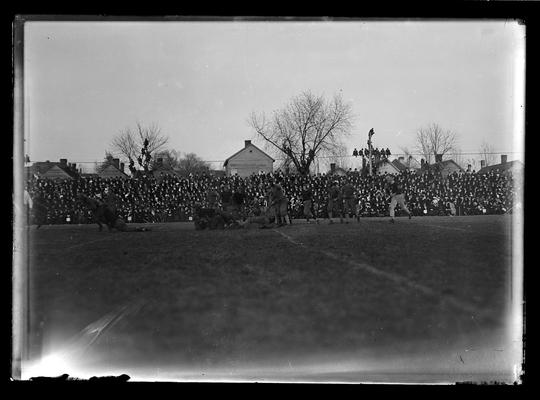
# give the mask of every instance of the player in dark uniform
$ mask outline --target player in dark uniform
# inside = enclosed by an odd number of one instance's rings
[[[310,218],[315,219],[315,222],[319,223],[318,222],[317,218],[313,216],[312,209],[313,194],[312,190],[309,185],[310,184],[305,184],[303,187],[302,193],[303,209],[303,213],[308,223],[310,222]]]
[[[117,213],[118,198],[117,197],[111,190],[109,187],[106,187],[102,196],[103,202],[104,203],[109,207],[111,211],[115,214]]]
[[[352,214],[353,218],[357,218],[357,212],[356,208],[357,208],[356,200],[354,194],[354,186],[347,180],[341,189],[341,194],[343,201],[343,213],[348,223],[349,216]]]
[[[244,205],[246,197],[245,191],[244,191],[243,187],[239,187],[233,192],[232,197],[232,212],[235,218],[235,219],[239,219],[244,216]]]
[[[391,200],[390,201],[389,211],[390,217],[390,222],[394,224],[395,207],[398,203],[402,209],[407,213],[410,219],[412,218],[412,214],[408,209],[405,203],[404,195],[403,186],[395,181],[394,177],[390,175],[386,176],[387,185],[387,189],[390,195]]]
[[[278,183],[274,183],[271,188],[270,193],[270,207],[273,208],[276,219],[277,225],[280,226],[284,225],[286,223],[287,209],[287,205],[288,201],[284,194],[282,187]]]
[[[333,222],[333,218],[336,213],[340,215],[340,222],[344,222],[341,213],[341,193],[337,181],[334,181],[328,190],[328,208],[327,210],[331,225]]]

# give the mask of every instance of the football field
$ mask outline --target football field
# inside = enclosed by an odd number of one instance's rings
[[[148,224],[149,232],[99,232],[96,225],[31,226],[29,233],[29,344],[33,360],[23,371],[23,378],[40,374],[68,373],[74,377],[128,374],[132,380],[245,381],[420,382],[448,382],[474,380],[512,381],[521,343],[513,342],[510,330],[513,287],[511,215],[489,216],[397,218],[393,225],[385,218],[366,218],[347,224],[307,224],[302,220],[281,228],[196,231],[191,223]]]

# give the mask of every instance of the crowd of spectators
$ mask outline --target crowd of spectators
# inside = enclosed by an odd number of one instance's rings
[[[77,201],[77,193],[83,193],[93,198],[113,197],[118,215],[127,222],[151,222],[188,221],[192,219],[194,206],[198,204],[204,207],[209,206],[208,192],[218,192],[217,202],[219,207],[223,206],[220,194],[229,191],[243,194],[245,211],[253,204],[261,204],[264,200],[271,182],[279,181],[289,201],[289,212],[292,218],[303,218],[302,191],[305,183],[311,188],[313,195],[313,215],[318,218],[327,218],[328,189],[335,180],[342,186],[347,179],[354,187],[360,216],[387,216],[389,200],[385,187],[384,175],[367,176],[351,171],[345,175],[318,174],[306,176],[276,172],[268,174],[255,174],[249,177],[219,177],[207,174],[182,177],[175,175],[166,175],[159,177],[148,175],[135,178],[112,178],[86,177],[70,180],[56,180],[37,178],[28,181],[27,190],[32,199],[34,212],[39,224],[80,224],[92,222],[91,212]],[[431,215],[458,215],[503,214],[512,208],[515,190],[512,176],[492,171],[487,174],[456,172],[444,178],[440,173],[429,171],[422,173],[404,171],[394,177],[403,185],[408,206],[414,216]]]

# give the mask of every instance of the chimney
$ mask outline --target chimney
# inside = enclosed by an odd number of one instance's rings
[[[486,161],[485,160],[481,160],[480,162],[481,164],[481,168],[484,168],[486,165]]]
[[[67,166],[67,159],[63,158],[64,159],[60,159],[59,161],[62,167],[63,165],[63,167]]]
[[[501,164],[505,164],[507,161],[507,155],[501,155]]]
[[[247,147],[251,144],[251,140],[245,140],[245,147]]]
[[[76,163],[73,163],[72,165],[72,169],[75,170],[76,170]]]
[[[113,165],[118,169],[119,169],[119,158],[113,158],[112,161]]]
[[[125,165],[122,161],[122,163],[120,163],[120,169],[123,173],[124,171]]]
[[[330,166],[330,171],[333,172],[335,171],[336,165],[335,163],[331,163]]]
[[[436,154],[435,157],[435,162],[442,162],[442,154]]]

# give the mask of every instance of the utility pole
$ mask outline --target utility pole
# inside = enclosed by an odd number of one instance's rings
[[[372,142],[371,138],[374,133],[373,127],[369,132],[368,135],[368,143],[367,141],[369,152],[369,174],[371,177],[372,173]]]

